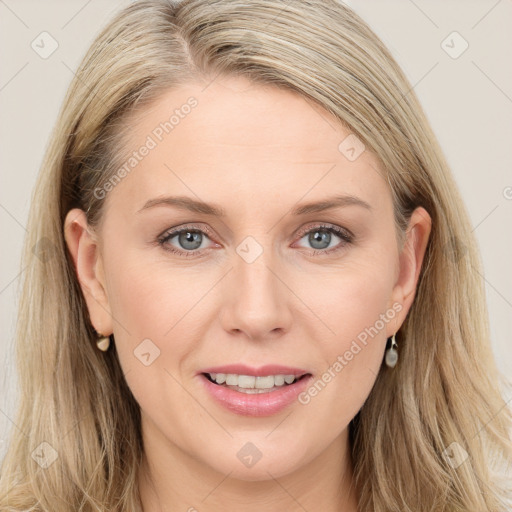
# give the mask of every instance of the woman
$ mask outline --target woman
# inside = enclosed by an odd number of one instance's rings
[[[510,415],[502,397],[490,348],[478,254],[466,212],[444,158],[412,89],[388,51],[364,22],[339,1],[146,1],[135,2],[116,16],[93,43],[68,91],[38,182],[31,213],[26,255],[28,267],[21,304],[18,338],[21,401],[11,446],[3,463],[0,484],[1,510],[106,511],[222,510],[423,511],[505,511],[506,484],[493,474],[511,461]],[[37,262],[29,252],[36,242],[47,248]]]

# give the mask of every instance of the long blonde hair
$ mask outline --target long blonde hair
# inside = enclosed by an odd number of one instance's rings
[[[194,79],[212,80],[219,75],[243,75],[254,81],[296,91],[334,115],[379,158],[393,193],[397,231],[403,235],[410,214],[416,206],[423,206],[432,218],[433,226],[413,306],[399,332],[400,362],[393,371],[383,366],[370,395],[349,428],[360,511],[501,511],[509,489],[495,477],[494,463],[506,467],[512,459],[510,412],[505,406],[490,345],[481,264],[468,218],[446,161],[411,86],[387,49],[364,21],[339,0],[184,0],[146,0],[133,3],[116,15],[94,41],[71,84],[49,144],[34,193],[24,254],[25,275],[19,311],[16,345],[21,399],[10,444],[0,472],[0,510],[105,511],[141,511],[136,476],[143,451],[139,408],[125,381],[115,348],[104,354],[95,348],[95,335],[63,236],[63,220],[73,206],[84,209],[92,226],[100,220],[102,201],[93,192],[110,178],[123,158],[119,150],[127,115],[172,87]],[[46,467],[36,460],[42,449],[46,456]]]

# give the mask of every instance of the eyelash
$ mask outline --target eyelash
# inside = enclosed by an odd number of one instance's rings
[[[316,256],[317,255],[324,256],[343,249],[347,245],[353,243],[354,237],[352,233],[345,229],[332,225],[319,224],[319,225],[300,230],[298,235],[300,239],[311,232],[320,231],[326,231],[335,235],[341,238],[342,242],[336,246],[329,249],[325,249],[321,250],[315,249],[310,250],[310,255]],[[185,225],[179,229],[167,231],[157,238],[158,244],[166,251],[185,257],[192,257],[196,256],[201,252],[208,249],[188,251],[182,251],[173,246],[167,244],[171,239],[184,232],[199,232],[211,239],[212,232],[207,228],[194,225]]]

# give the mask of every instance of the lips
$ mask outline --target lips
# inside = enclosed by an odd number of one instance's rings
[[[297,395],[305,389],[312,377],[311,373],[304,369],[278,365],[267,365],[257,368],[239,364],[206,368],[198,373],[209,395],[220,405],[237,414],[248,416],[266,416],[278,413],[289,405],[296,399]]]
[[[231,365],[226,365],[206,368],[197,373],[216,373],[231,374],[255,376],[281,375],[293,375],[297,377],[300,377],[309,373],[308,370],[280,365],[266,365],[256,368],[241,364],[229,364]]]

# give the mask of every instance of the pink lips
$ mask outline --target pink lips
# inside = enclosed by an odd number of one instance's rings
[[[257,368],[252,368],[246,365],[236,364],[207,368],[198,373],[208,394],[220,405],[232,412],[240,415],[257,417],[268,416],[278,413],[294,402],[299,394],[306,389],[312,377],[306,370],[278,365],[268,365]],[[248,394],[211,382],[204,374],[207,373],[218,373],[259,376],[283,374],[281,375],[294,375],[298,377],[305,376],[289,385],[285,385],[276,390],[255,394]]]
[[[233,364],[207,368],[200,371],[199,373],[219,373],[232,374],[256,376],[277,375],[281,374],[284,375],[293,375],[298,377],[306,374],[309,372],[303,369],[288,367],[280,365],[266,365],[258,368],[254,368],[241,364]]]

